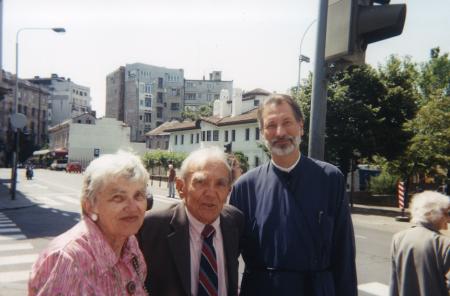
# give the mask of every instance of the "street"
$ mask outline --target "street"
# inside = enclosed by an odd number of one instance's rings
[[[79,209],[79,197],[82,181],[82,175],[46,170],[36,169],[34,180],[26,181],[23,169],[19,171],[18,194],[25,196],[34,204],[26,207],[0,210],[0,295],[26,295],[26,285],[31,265],[36,259],[40,251],[44,249],[52,238],[60,234],[78,222],[80,218]],[[355,228],[355,234],[357,249],[357,262],[359,295],[365,296],[376,295],[388,295],[388,289],[390,269],[389,249],[392,235],[399,230],[407,228],[410,224],[397,222],[391,217],[355,214],[352,215]],[[154,182],[152,188],[154,199],[154,209],[163,208],[180,200],[167,198],[165,184]],[[10,170],[0,168],[0,180],[9,179]],[[0,199],[10,199],[4,187]],[[6,186],[4,181],[0,186]],[[239,264],[242,270],[244,264]]]

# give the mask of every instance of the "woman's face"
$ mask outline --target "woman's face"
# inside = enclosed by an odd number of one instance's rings
[[[136,233],[142,225],[146,208],[146,187],[139,183],[131,181],[123,177],[108,179],[96,195],[95,203],[88,210],[88,214],[97,213],[98,219],[96,223],[108,240],[125,239]]]

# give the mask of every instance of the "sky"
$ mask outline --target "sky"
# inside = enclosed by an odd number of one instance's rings
[[[284,93],[297,83],[300,40],[304,36],[301,54],[311,57],[311,63],[302,63],[301,76],[306,77],[307,73],[313,70],[317,22],[305,31],[318,15],[318,0],[134,0],[3,0],[3,69],[15,74],[15,41],[17,31],[21,28],[33,28],[64,27],[67,32],[61,35],[48,30],[21,32],[19,36],[19,78],[30,78],[35,76],[48,77],[53,73],[69,78],[76,83],[90,88],[93,108],[99,117],[105,113],[106,76],[121,66],[137,62],[171,68],[184,68],[185,79],[201,79],[214,70],[222,71],[222,80],[234,80],[233,86],[247,91],[257,88]],[[366,62],[374,66],[384,63],[391,54],[402,56],[410,55],[416,62],[427,61],[431,47],[440,46],[442,52],[450,52],[450,0],[425,0],[394,1],[390,3],[407,3],[407,13],[403,35],[369,45],[366,54]]]

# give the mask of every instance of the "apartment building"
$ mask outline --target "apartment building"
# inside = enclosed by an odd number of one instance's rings
[[[60,77],[56,74],[52,74],[51,77],[43,78],[36,76],[32,79],[28,79],[29,82],[46,87],[51,93],[48,104],[48,116],[49,126],[54,126],[66,120],[83,114],[92,112],[91,103],[90,89],[91,88],[74,83],[70,78]]]
[[[225,81],[221,79],[222,74],[221,71],[214,71],[209,74],[209,80],[205,80],[205,78],[202,80],[185,79],[184,84],[184,102],[185,108],[195,109],[202,105],[206,105],[211,104],[216,100],[220,99],[220,92],[224,89],[228,90],[228,94],[232,94],[233,88],[233,81]]]
[[[109,74],[106,79],[106,117],[111,117],[124,122],[131,127],[130,141],[144,142],[146,133],[159,126],[166,121],[177,119],[181,119],[181,113],[183,109],[184,83],[184,73],[183,69],[172,69],[139,63],[135,63],[119,67],[117,70]]]

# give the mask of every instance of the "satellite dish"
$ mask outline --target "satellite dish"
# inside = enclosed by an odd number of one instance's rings
[[[25,115],[21,113],[16,113],[11,116],[11,124],[14,129],[21,129],[25,127],[27,123],[27,119]]]

